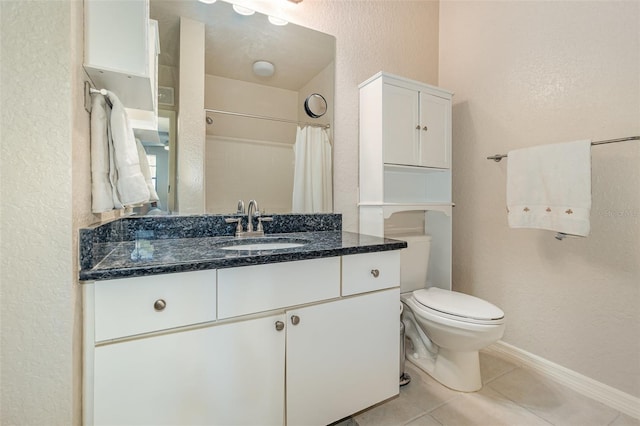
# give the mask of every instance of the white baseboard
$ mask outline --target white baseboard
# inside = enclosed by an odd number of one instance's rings
[[[640,420],[640,399],[624,392],[590,378],[523,350],[502,341],[498,341],[488,347],[484,351],[493,352],[512,362],[540,373],[579,393],[635,418]]]

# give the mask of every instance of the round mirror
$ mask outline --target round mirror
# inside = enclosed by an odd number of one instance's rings
[[[307,97],[304,103],[304,107],[307,114],[308,115],[313,118],[318,118],[323,116],[327,111],[327,103],[324,97],[317,93],[313,93]]]

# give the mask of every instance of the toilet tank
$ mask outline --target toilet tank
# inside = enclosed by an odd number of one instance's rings
[[[395,235],[389,237],[392,238],[406,241],[409,247],[401,250],[401,293],[409,292],[427,287],[426,286],[431,239],[430,235]]]

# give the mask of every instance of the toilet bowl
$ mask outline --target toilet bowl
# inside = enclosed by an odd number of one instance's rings
[[[406,359],[449,388],[460,391],[471,392],[479,390],[482,386],[479,362],[479,350],[491,344],[501,338],[505,330],[504,313],[498,307],[480,298],[439,288],[435,286],[426,288],[427,267],[431,241],[429,236],[404,236],[399,238],[407,241],[408,247],[401,252],[401,300],[405,308],[402,315],[407,340]]]

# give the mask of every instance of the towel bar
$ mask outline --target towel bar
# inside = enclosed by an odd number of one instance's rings
[[[595,141],[591,143],[592,146],[626,141],[636,140],[640,140],[640,136],[631,136],[629,137],[599,141]],[[506,158],[509,156],[506,154],[498,154],[486,157],[487,159],[492,160],[496,162],[501,162],[502,158]]]

